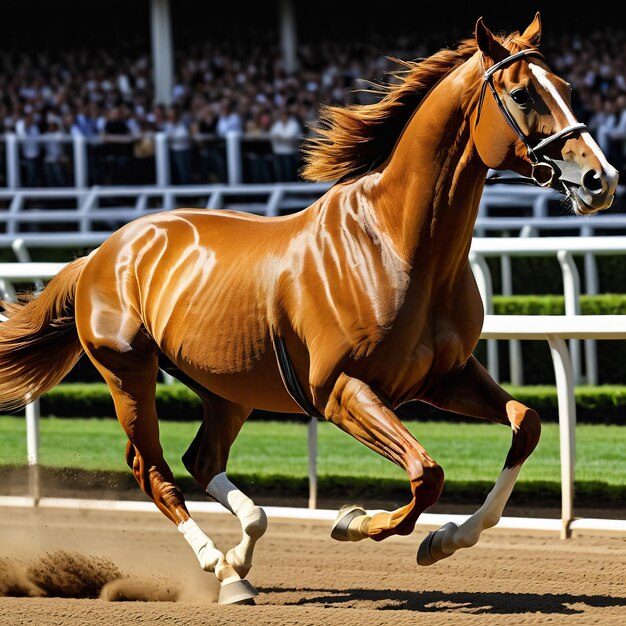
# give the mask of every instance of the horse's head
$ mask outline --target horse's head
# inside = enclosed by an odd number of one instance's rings
[[[548,68],[537,48],[542,33],[539,13],[522,35],[504,40],[495,37],[479,18],[475,32],[484,74],[474,122],[474,142],[481,158],[488,167],[498,170],[507,169],[531,178],[540,186],[554,188],[569,197],[577,214],[588,214],[607,208],[612,204],[618,181],[618,172],[610,164],[584,125],[577,121],[570,104],[570,86]]]

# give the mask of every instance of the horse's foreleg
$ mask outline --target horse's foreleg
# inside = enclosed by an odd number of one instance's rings
[[[410,481],[413,498],[409,504],[392,512],[378,512],[371,517],[360,507],[343,507],[334,525],[332,535],[334,539],[356,541],[368,537],[379,541],[393,534],[407,535],[411,533],[420,514],[438,500],[444,481],[443,471],[413,436],[408,432],[394,412],[362,381],[341,374],[330,396],[325,413],[326,418],[379,454],[391,460],[406,471]]]
[[[239,544],[227,552],[226,560],[243,579],[251,568],[254,549],[257,540],[265,533],[267,526],[267,519],[264,511],[228,480],[225,471],[230,448],[250,412],[249,408],[234,404],[207,392],[198,390],[203,399],[204,411],[204,419],[196,437],[183,457],[185,466],[207,493],[238,517],[242,528],[242,538]]]
[[[431,403],[444,409],[466,415],[484,418],[510,426],[512,430],[512,441],[503,469],[492,490],[481,507],[461,525],[449,523],[427,536],[419,548],[417,560],[419,565],[430,565],[453,554],[456,550],[476,544],[482,532],[498,523],[510,496],[523,463],[534,450],[539,440],[541,427],[538,414],[533,410],[517,402],[496,383],[473,356],[463,370],[431,390],[427,399]]]

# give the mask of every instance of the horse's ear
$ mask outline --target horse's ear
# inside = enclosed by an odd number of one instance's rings
[[[537,12],[532,23],[527,27],[522,36],[525,39],[534,47],[538,47],[540,42],[542,28],[541,23],[540,13]]]
[[[475,35],[478,47],[485,55],[489,56],[490,48],[492,44],[493,40],[493,35],[489,29],[485,25],[481,16],[476,22],[475,31]]]
[[[485,25],[481,16],[476,22],[475,35],[478,47],[483,53],[485,56],[489,57],[496,62],[508,55],[508,51],[499,43],[493,34]]]

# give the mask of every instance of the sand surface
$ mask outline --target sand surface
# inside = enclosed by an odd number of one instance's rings
[[[426,569],[415,564],[416,548],[427,530],[422,526],[410,537],[392,538],[383,542],[337,543],[329,538],[329,523],[271,519],[267,534],[259,544],[249,579],[261,591],[255,606],[217,606],[218,585],[213,575],[202,572],[190,548],[173,526],[159,513],[124,513],[46,509],[1,508],[0,521],[0,625],[9,626],[26,624],[38,626],[207,625],[330,625],[466,625],[569,624],[613,626],[626,624],[626,535],[579,533],[565,542],[550,533],[491,530],[484,534],[478,545]],[[225,550],[239,540],[238,522],[228,514],[196,514],[196,521]]]

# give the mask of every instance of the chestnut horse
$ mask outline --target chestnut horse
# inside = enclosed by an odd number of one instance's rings
[[[489,169],[513,171],[535,183],[561,191],[579,215],[610,207],[619,178],[583,124],[577,122],[570,106],[570,86],[549,69],[538,49],[541,27],[539,13],[525,31],[496,36],[478,19],[474,36],[418,62],[403,62],[397,83],[381,86],[380,99],[372,105],[323,108],[319,133],[308,143],[303,174],[309,180],[336,181],[326,194],[300,213],[270,218],[229,211],[180,209],[143,217],[118,229],[96,251],[67,265],[38,297],[5,307],[9,320],[0,325],[0,397],[5,408],[21,406],[57,384],[85,352],[109,385],[118,419],[128,438],[126,459],[142,489],[175,525],[193,549],[203,569],[214,573],[221,583],[220,602],[246,602],[257,592],[247,579],[254,547],[266,528],[266,515],[225,476],[229,450],[252,409],[319,415],[406,471],[413,499],[398,510],[370,515],[358,505],[342,507],[330,533],[337,540],[383,539],[412,532],[419,515],[438,500],[444,481],[443,470],[393,413],[396,407],[413,399],[508,426],[513,439],[500,476],[480,509],[461,525],[450,523],[424,538],[417,555],[418,565],[429,565],[477,542],[482,531],[497,524],[523,463],[533,451],[541,434],[538,413],[518,402],[495,383],[473,354],[481,333],[483,305],[467,260],[478,206]],[[185,466],[206,492],[239,518],[243,533],[240,544],[222,553],[191,517],[162,452],[155,402],[155,384],[160,367],[169,370],[190,386],[203,399],[204,415],[199,431],[183,458]]]

